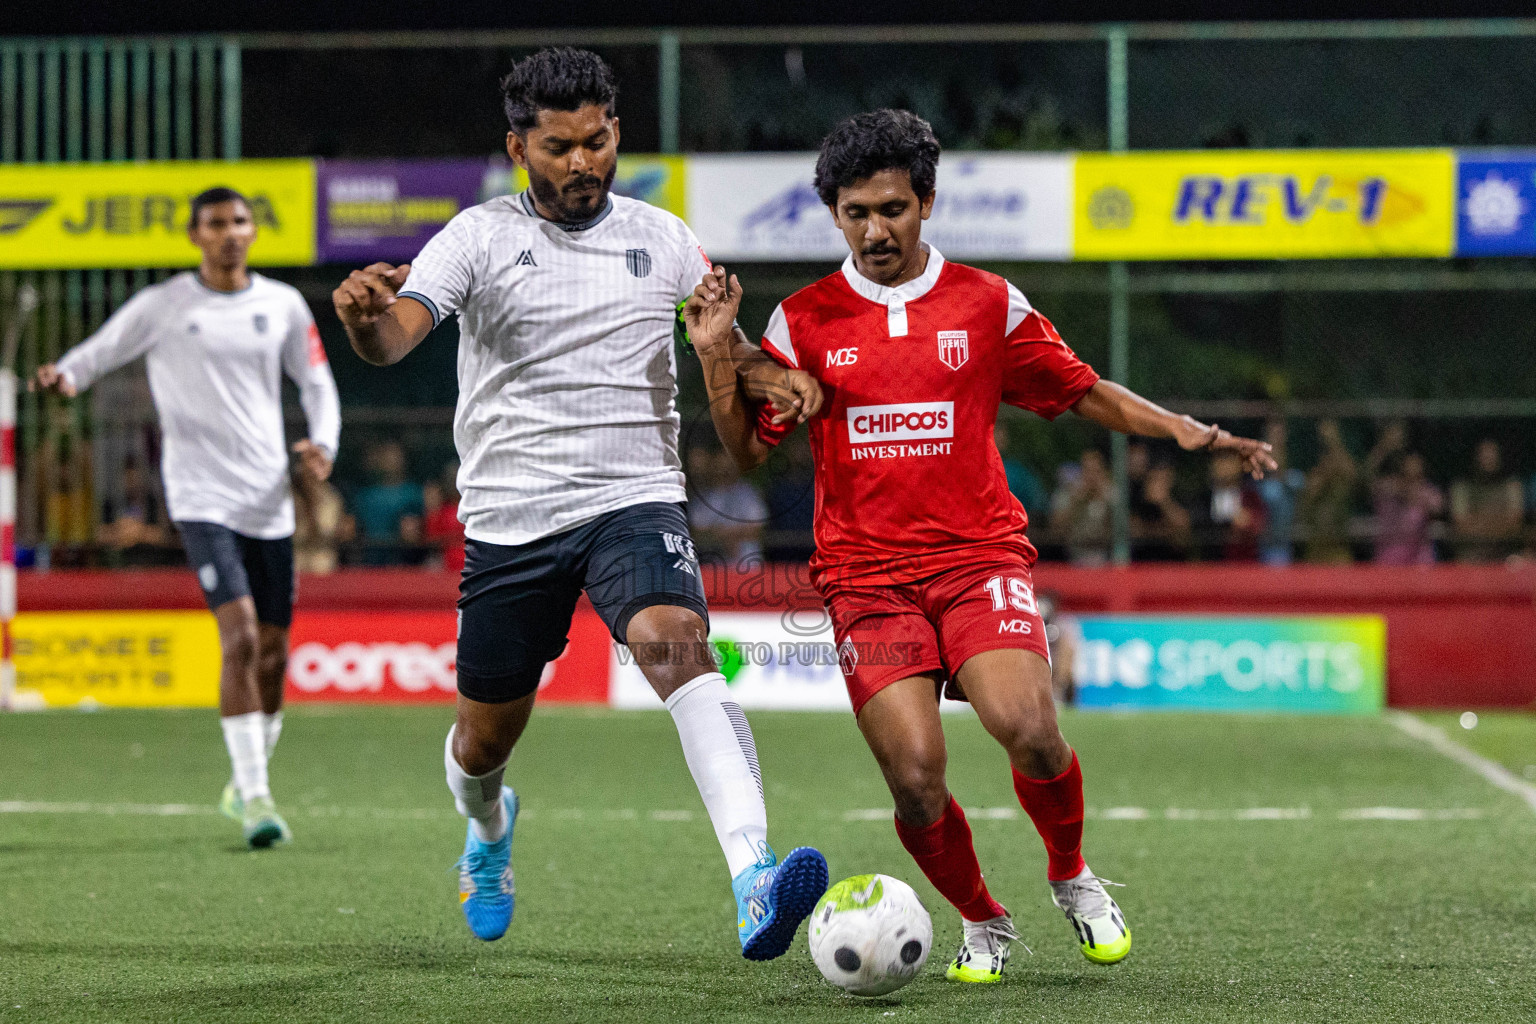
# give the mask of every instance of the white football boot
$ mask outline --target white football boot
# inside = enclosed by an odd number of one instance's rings
[[[1121,884],[1098,878],[1085,864],[1083,871],[1073,879],[1051,882],[1054,903],[1065,915],[1074,928],[1084,956],[1093,963],[1105,965],[1114,964],[1125,958],[1131,947],[1131,933],[1118,906],[1103,886]]]
[[[959,950],[946,971],[946,978],[955,981],[986,984],[1000,982],[1002,972],[1009,959],[1011,942],[1020,938],[1009,916],[1004,915],[981,922],[973,922],[962,919],[963,939]]]

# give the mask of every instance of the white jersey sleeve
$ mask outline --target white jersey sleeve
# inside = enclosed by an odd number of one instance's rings
[[[712,264],[692,230],[684,222],[679,221],[682,237],[680,243],[682,247],[681,260],[682,271],[675,300],[680,303],[688,299],[711,268]]]
[[[292,295],[293,307],[281,353],[282,366],[285,373],[299,387],[301,404],[305,412],[309,439],[334,459],[338,449],[341,420],[338,393],[319,333],[307,304],[297,292]]]
[[[83,391],[107,374],[145,354],[152,348],[156,337],[154,310],[160,286],[141,289],[112,315],[95,334],[70,350],[58,361],[57,368],[74,388]]]
[[[462,214],[453,219],[426,243],[412,264],[405,286],[399,294],[422,302],[432,314],[435,325],[459,311],[468,300],[475,281],[475,270],[480,249],[475,233]]]

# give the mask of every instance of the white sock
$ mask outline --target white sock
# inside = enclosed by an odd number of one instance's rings
[[[273,752],[281,734],[283,725],[283,711],[280,709],[272,714],[263,714],[264,734],[264,747],[267,760],[271,760]]]
[[[221,725],[232,766],[234,783],[243,802],[259,797],[270,797],[267,768],[263,715],[260,711],[221,718]]]
[[[726,857],[732,879],[759,860],[766,845],[767,824],[760,770],[753,735],[740,706],[730,698],[724,675],[709,672],[680,687],[665,702],[677,729],[687,762]]]
[[[476,838],[483,842],[492,843],[499,841],[506,833],[508,824],[501,794],[505,763],[482,776],[471,776],[459,765],[453,752],[454,727],[450,729],[445,745],[444,760],[448,786],[454,797],[457,811],[469,819]]]

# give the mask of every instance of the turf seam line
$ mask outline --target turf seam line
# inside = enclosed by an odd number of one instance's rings
[[[1254,807],[1230,809],[1205,809],[1170,807],[1156,809],[1134,806],[1085,809],[1086,818],[1101,821],[1240,822],[1303,821],[1329,816],[1341,821],[1446,821],[1484,818],[1489,812],[1477,807],[1422,808],[1379,806],[1343,809],[1318,815],[1309,807]],[[139,816],[217,816],[221,812],[213,805],[0,800],[0,814]],[[331,805],[292,805],[289,809],[291,817],[430,821],[462,820],[449,808],[344,807]],[[636,809],[530,808],[523,811],[520,820],[537,815],[559,821],[584,820],[673,823],[694,821],[692,811],[659,809],[644,811]],[[1020,817],[1017,808],[966,808],[967,818],[977,821],[1012,821]],[[845,822],[888,822],[892,816],[889,807],[845,810],[839,817]]]
[[[1504,766],[1473,751],[1450,739],[1441,728],[1429,724],[1406,712],[1393,712],[1386,719],[1404,734],[1423,743],[1432,749],[1472,770],[1493,786],[1520,797],[1536,814],[1536,787],[1518,778]]]

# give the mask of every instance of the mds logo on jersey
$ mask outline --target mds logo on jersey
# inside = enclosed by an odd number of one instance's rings
[[[848,407],[847,415],[850,443],[861,444],[934,438],[949,438],[954,436],[954,402],[931,402]]]

